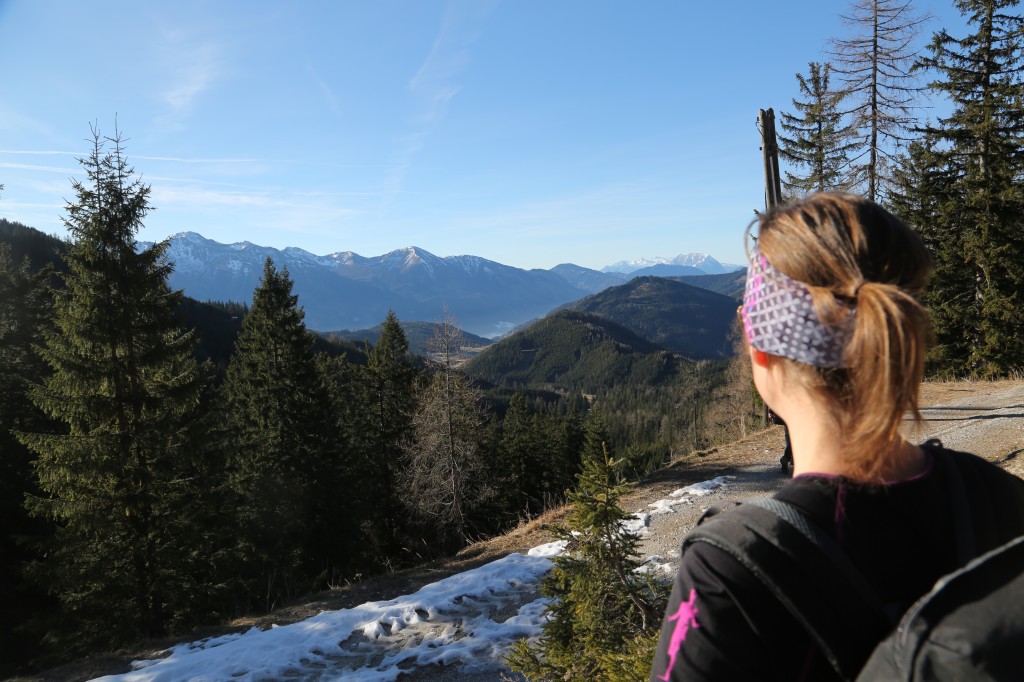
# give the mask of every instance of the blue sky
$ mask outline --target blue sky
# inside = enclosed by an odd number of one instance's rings
[[[742,232],[763,200],[757,109],[786,110],[797,93],[795,74],[823,56],[828,38],[847,34],[839,15],[849,8],[847,1],[731,2],[552,0],[381,0],[304,2],[0,0],[0,184],[0,216],[59,235],[71,178],[84,176],[74,159],[87,151],[90,122],[112,134],[116,118],[135,169],[151,187],[154,208],[138,238],[155,241],[187,229],[224,243],[246,240],[273,247],[296,246],[320,255],[348,249],[369,257],[414,244],[440,256],[472,254],[520,267],[550,267],[565,261],[596,268],[624,259],[704,251],[725,262],[743,262]],[[915,6],[936,16],[921,40],[941,25],[956,30],[962,25],[950,2],[918,1]]]

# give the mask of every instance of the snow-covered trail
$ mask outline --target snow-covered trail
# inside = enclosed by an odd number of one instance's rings
[[[517,553],[428,585],[413,594],[386,601],[370,602],[351,609],[327,611],[303,621],[262,631],[258,629],[175,646],[165,658],[134,662],[134,672],[98,678],[104,682],[162,682],[236,680],[243,682],[278,680],[342,680],[356,682],[389,682],[414,669],[430,666],[439,669],[458,665],[463,672],[498,671],[501,659],[513,641],[540,631],[546,602],[538,593],[539,580],[551,567],[550,557],[562,551],[563,543],[553,542],[533,549],[526,555]]]

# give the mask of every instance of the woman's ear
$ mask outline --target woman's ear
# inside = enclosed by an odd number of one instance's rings
[[[751,347],[751,358],[753,363],[762,367],[767,368],[769,363],[769,357],[767,353],[758,349]]]

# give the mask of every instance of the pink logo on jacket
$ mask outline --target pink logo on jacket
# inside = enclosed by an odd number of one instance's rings
[[[691,627],[695,628],[699,627],[696,617],[698,610],[695,605],[696,595],[695,589],[691,589],[688,601],[680,603],[679,607],[675,613],[667,617],[667,621],[675,621],[675,626],[667,650],[669,657],[669,664],[664,674],[657,679],[668,682],[678,654]]]

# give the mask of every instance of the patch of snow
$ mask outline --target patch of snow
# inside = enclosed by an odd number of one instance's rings
[[[682,504],[691,504],[692,502],[688,499],[674,500],[662,499],[648,505],[651,510],[652,515],[675,513],[675,506]]]
[[[727,486],[729,482],[735,478],[734,476],[720,476],[713,479],[693,484],[684,488],[679,489],[670,493],[670,497],[682,497],[683,495],[700,496],[705,496],[710,494],[721,487]]]
[[[659,555],[652,555],[640,566],[634,571],[637,573],[657,576],[672,575],[676,570],[672,563],[666,561]]]
[[[506,620],[494,620],[501,608],[523,594],[536,591],[540,578],[552,568],[550,558],[564,551],[564,545],[556,542],[536,547],[526,555],[514,554],[423,587],[416,593],[381,602],[369,602],[350,609],[326,612],[297,623],[188,643],[173,647],[165,658],[134,662],[132,672],[98,678],[104,682],[152,682],[234,680],[245,682],[270,679],[305,678],[359,680],[395,680],[412,666],[461,665],[464,670],[493,669],[503,658],[512,643],[524,637],[537,637],[546,621],[547,599],[539,598],[527,602]]]
[[[649,531],[648,527],[650,523],[650,515],[643,512],[637,512],[621,523],[623,530],[639,535],[646,535]]]
[[[548,558],[560,555],[564,553],[568,543],[566,540],[559,540],[540,545],[529,550],[526,556],[535,557]]]

